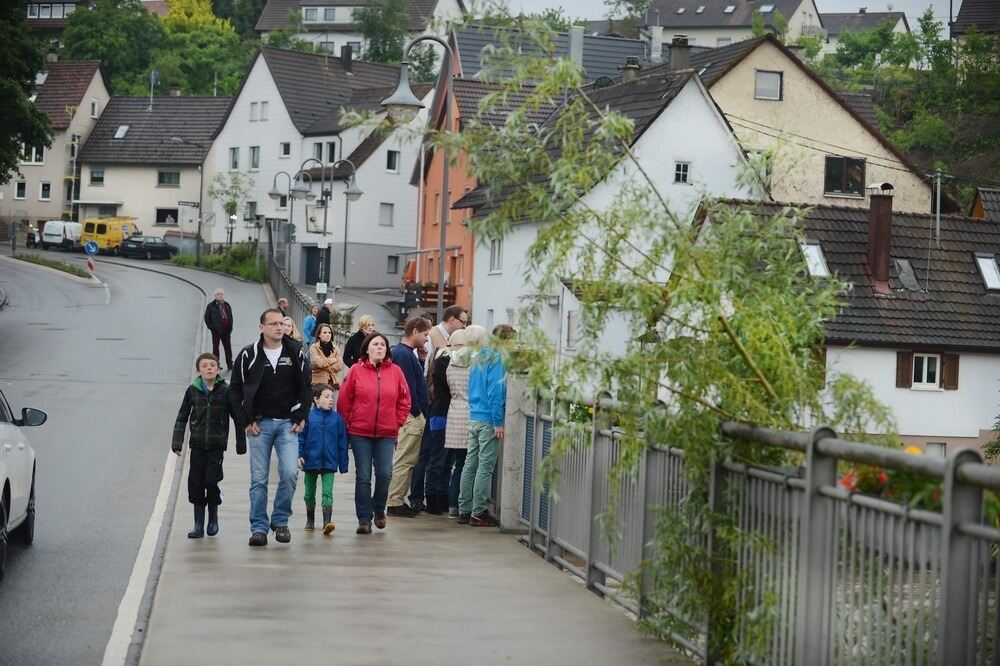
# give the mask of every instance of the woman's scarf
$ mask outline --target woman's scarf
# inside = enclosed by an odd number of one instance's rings
[[[319,341],[319,345],[322,352],[325,356],[329,357],[333,352],[334,345],[333,345],[332,338],[330,342]]]

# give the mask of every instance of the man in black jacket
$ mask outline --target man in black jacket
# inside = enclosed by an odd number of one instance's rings
[[[292,502],[297,482],[298,434],[303,428],[311,401],[310,374],[301,345],[290,337],[283,335],[282,316],[278,309],[267,309],[260,317],[260,340],[244,348],[238,355],[231,379],[230,397],[239,420],[248,437],[251,473],[250,500],[251,546],[266,546],[268,530],[273,529],[277,542],[284,543],[291,541],[287,523],[292,513]],[[267,514],[268,480],[272,450],[276,453],[278,460],[279,482],[270,519]]]
[[[231,335],[233,328],[233,315],[231,305],[224,300],[224,290],[218,287],[214,293],[214,300],[207,305],[204,316],[204,320],[206,325],[212,333],[213,353],[219,359],[219,345],[221,340],[225,353],[227,368],[233,370],[233,361],[231,347]]]
[[[316,324],[317,328],[321,324],[331,324],[331,309],[333,305],[333,300],[327,297],[316,316]]]

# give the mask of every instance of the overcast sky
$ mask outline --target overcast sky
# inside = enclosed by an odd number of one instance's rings
[[[948,21],[949,9],[949,0],[815,0],[820,12],[855,12],[861,7],[866,7],[870,11],[888,11],[888,5],[895,11],[905,11],[911,30],[917,30],[917,19],[929,6],[934,5],[935,15],[946,27]],[[595,20],[606,17],[607,9],[603,0],[508,0],[512,8],[519,8],[526,12],[536,12],[548,8],[564,8],[570,16]],[[956,15],[962,0],[952,0]]]

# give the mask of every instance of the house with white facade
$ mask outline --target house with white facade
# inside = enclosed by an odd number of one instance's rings
[[[786,37],[792,42],[801,36],[825,36],[824,26],[814,0],[652,0],[646,12],[646,23],[651,26],[662,26],[664,42],[672,42],[675,37],[686,37],[690,45],[718,47],[753,38],[752,27],[754,13],[759,13],[765,28],[775,32],[777,25],[776,17],[780,14],[787,23]]]
[[[720,197],[751,197],[757,194],[744,191],[737,182],[739,172],[746,164],[741,147],[697,75],[690,70],[682,72],[665,71],[660,75],[589,91],[596,106],[611,108],[630,118],[636,124],[631,148],[643,170],[657,182],[672,211],[690,220],[701,197],[706,193]],[[473,301],[472,320],[490,329],[500,323],[519,324],[519,315],[527,303],[541,299],[544,304],[540,329],[553,332],[560,353],[574,353],[580,305],[573,292],[571,276],[550,294],[532,293],[524,278],[534,269],[527,263],[528,251],[546,220],[515,222],[509,235],[476,245],[473,280],[476,297]],[[609,209],[628,185],[643,181],[634,163],[622,159],[601,182],[582,197],[579,204],[600,211]],[[635,335],[620,321],[611,321],[602,335],[608,351],[624,347]],[[476,207],[480,216],[498,204],[498,200],[485,200],[480,189],[456,203],[455,208]]]
[[[942,457],[957,447],[979,448],[992,439],[994,421],[1000,410],[1000,319],[997,314],[1000,303],[1000,226],[969,217],[941,216],[939,233],[935,215],[894,212],[891,186],[881,184],[870,193],[868,209],[822,205],[809,208],[803,224],[807,244],[814,255],[809,267],[818,280],[833,274],[849,284],[842,311],[826,325],[826,360],[828,371],[847,372],[870,383],[877,399],[892,410],[903,442]],[[779,204],[756,204],[750,209],[767,216],[781,213]]]
[[[419,141],[404,141],[406,132],[369,124],[350,128],[341,123],[342,110],[381,112],[381,100],[389,96],[397,83],[399,67],[353,60],[353,51],[345,46],[338,57],[263,47],[257,54],[214,141],[213,159],[210,170],[214,174],[247,173],[254,183],[231,232],[233,243],[256,238],[258,221],[263,223],[262,242],[270,243],[277,260],[296,284],[315,284],[320,278],[320,258],[325,256],[324,281],[332,284],[379,287],[397,286],[403,265],[401,255],[416,245],[417,192],[408,179],[419,154]],[[228,219],[220,200],[211,201],[211,213],[217,222],[207,227],[206,240],[213,243],[229,242]],[[346,157],[356,166],[355,182],[364,193],[357,202],[348,202],[344,193],[349,168],[332,169],[333,164]],[[288,193],[297,180],[311,189],[314,199],[297,199]],[[331,190],[331,204],[326,210],[322,205],[322,190]],[[416,94],[429,97],[431,86],[421,86]],[[427,115],[422,113],[411,123],[420,128]],[[271,191],[281,191],[277,199],[271,199]]]
[[[290,14],[299,16],[301,31],[297,38],[317,44],[335,55],[344,46],[351,48],[356,56],[360,57],[367,47],[366,40],[354,18],[354,12],[365,5],[365,0],[268,0],[259,18],[255,28],[261,39],[272,31],[286,29],[291,25]],[[466,10],[462,0],[408,0],[407,5],[409,33],[413,36],[428,32],[444,37],[447,23],[460,20],[464,17]]]
[[[45,68],[37,74],[33,102],[48,118],[53,134],[51,146],[23,146],[17,173],[11,174],[8,182],[0,187],[0,217],[40,227],[48,220],[72,219],[76,217],[76,199],[79,193],[74,187],[79,171],[79,152],[90,136],[109,100],[109,84],[98,61],[47,62]]]
[[[132,217],[143,234],[161,237],[168,231],[186,234],[196,233],[200,207],[206,203],[210,174],[204,170],[211,164],[212,141],[233,100],[227,97],[116,97],[111,100],[79,155],[81,183],[79,206],[79,218],[121,216]]]

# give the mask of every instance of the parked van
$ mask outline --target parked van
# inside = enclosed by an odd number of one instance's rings
[[[44,223],[41,241],[42,249],[59,248],[67,251],[80,250],[82,246],[81,239],[82,227],[81,223],[68,221],[52,220]]]
[[[89,242],[93,241],[97,243],[100,252],[109,252],[115,254],[119,253],[122,243],[127,238],[141,234],[134,222],[134,218],[128,217],[104,217],[100,218],[88,218],[84,220],[81,241],[84,245]]]

